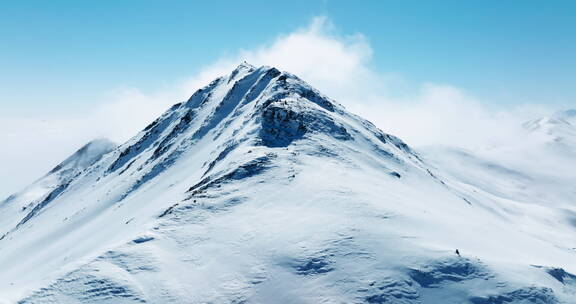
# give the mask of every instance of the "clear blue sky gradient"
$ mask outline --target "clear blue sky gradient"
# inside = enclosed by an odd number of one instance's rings
[[[179,78],[191,75],[201,67],[241,48],[247,49],[273,40],[278,34],[290,32],[309,23],[312,17],[321,15],[329,17],[340,32],[345,34],[362,33],[368,38],[374,51],[373,67],[378,71],[397,73],[415,81],[428,81],[451,84],[465,89],[485,100],[504,105],[534,102],[565,104],[576,101],[576,1],[297,1],[24,1],[0,1],[0,111],[16,115],[35,110],[44,111],[81,108],[100,99],[103,92],[119,86],[127,86],[153,90]]]

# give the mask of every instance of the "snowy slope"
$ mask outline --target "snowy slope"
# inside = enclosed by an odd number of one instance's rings
[[[525,122],[522,126],[525,132],[518,135],[517,140],[509,143],[471,151],[455,147],[426,147],[421,150],[429,161],[434,164],[435,168],[446,173],[456,180],[513,200],[530,202],[545,206],[552,205],[569,208],[573,205],[576,193],[575,173],[576,161],[576,110],[568,110]]]
[[[526,122],[523,127],[530,132],[541,137],[540,140],[556,146],[565,150],[573,150],[576,145],[576,110],[570,110],[561,112],[555,114],[550,117],[544,117]]]
[[[528,121],[522,125],[525,132],[521,134],[515,140],[508,143],[478,149],[471,151],[454,146],[434,147],[426,147],[419,149],[437,169],[445,172],[455,179],[495,193],[500,196],[522,201],[530,201],[543,205],[572,205],[576,194],[576,187],[574,169],[576,165],[576,128],[570,121],[574,111],[567,110],[550,116],[538,118]]]
[[[5,227],[9,227],[26,220],[29,217],[42,208],[44,202],[48,201],[54,196],[63,191],[72,180],[84,170],[96,162],[105,154],[112,151],[117,145],[106,139],[96,139],[86,144],[77,151],[54,168],[44,176],[23,190],[9,197],[0,204],[0,214],[6,214],[0,218],[0,226]],[[0,234],[0,238],[4,236],[7,231],[7,229]]]
[[[186,101],[175,105],[132,139],[108,153],[67,180],[65,189],[54,194],[24,222],[11,220],[19,211],[15,208],[0,212],[0,232],[6,235],[0,242],[0,302],[16,303],[547,303],[570,303],[576,293],[576,235],[576,208],[566,201],[550,204],[525,202],[520,194],[507,196],[514,183],[499,188],[464,182],[451,172],[425,160],[396,137],[381,132],[365,119],[355,116],[290,73],[242,64],[228,76],[218,78]],[[508,172],[496,178],[508,181]],[[453,254],[458,247],[463,257]]]
[[[537,212],[553,212],[545,216],[550,226],[546,229],[553,234],[560,234],[563,226],[574,232],[576,228],[576,214],[574,206],[576,195],[576,176],[574,172],[576,165],[576,134],[573,122],[575,111],[569,110],[556,113],[551,116],[535,119],[522,124],[526,132],[516,141],[502,145],[471,151],[453,146],[434,146],[421,148],[419,151],[426,162],[439,171],[439,175],[463,187],[469,188],[476,192],[529,206]],[[572,287],[567,292],[566,303],[575,303],[573,285],[565,284]],[[576,251],[573,241],[556,243],[558,247],[564,246]],[[547,303],[532,298],[528,303]],[[562,275],[575,279],[573,275],[566,273],[562,269]],[[521,209],[515,209],[509,211],[521,213]],[[534,217],[534,214],[522,214],[526,217]],[[555,274],[558,270],[549,270],[548,272]],[[529,247],[523,250],[533,250]],[[575,265],[574,259],[570,265]]]

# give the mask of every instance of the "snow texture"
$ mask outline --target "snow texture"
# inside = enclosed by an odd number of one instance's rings
[[[187,101],[176,104],[129,141],[118,147],[102,139],[88,144],[41,179],[0,204],[0,303],[395,303],[400,304],[443,303],[498,304],[511,303],[575,303],[576,293],[576,190],[572,173],[534,171],[505,157],[481,155],[451,147],[415,151],[398,138],[380,131],[373,124],[351,113],[292,74],[269,67],[254,67],[246,63],[194,93]],[[526,123],[527,132],[545,153],[560,153],[563,161],[575,151],[572,122],[559,117]],[[551,143],[561,144],[562,148],[550,148]]]

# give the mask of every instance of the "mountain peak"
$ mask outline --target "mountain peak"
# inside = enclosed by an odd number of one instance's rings
[[[367,121],[345,111],[343,107],[322,94],[295,75],[268,66],[254,67],[244,61],[227,76],[219,77],[193,94],[187,102],[176,104],[129,141],[118,147],[107,139],[97,139],[88,143],[49,172],[42,180],[51,180],[45,190],[30,203],[26,202],[25,208],[34,207],[13,229],[18,228],[32,218],[40,215],[44,208],[67,193],[67,189],[122,176],[123,182],[115,182],[116,186],[106,200],[116,203],[139,191],[144,185],[157,183],[158,176],[174,171],[177,164],[185,163],[190,156],[205,150],[211,151],[203,165],[194,169],[203,172],[202,176],[213,179],[216,169],[228,168],[230,155],[257,148],[265,150],[278,148],[303,149],[312,156],[345,154],[345,151],[351,150],[380,159],[388,170],[395,168],[400,164],[420,166],[420,160],[409,147],[398,138],[384,133]],[[355,141],[361,145],[352,149],[349,144]],[[259,157],[255,154],[255,159],[246,158],[246,162],[254,161]]]
[[[109,153],[115,149],[117,145],[108,139],[102,138],[98,138],[87,143],[55,167],[45,175],[21,191],[12,195],[3,202],[5,208],[16,210],[25,213],[14,216],[7,222],[14,229],[24,223],[37,214],[49,203],[66,189],[70,183],[80,175],[85,170],[99,161],[105,154]],[[1,231],[5,236],[9,230]]]
[[[244,61],[238,65],[230,74],[228,78],[228,82],[229,82],[235,79],[239,75],[240,75],[253,72],[256,68],[256,67],[250,64],[245,61]]]
[[[570,117],[570,111],[563,111],[551,116],[548,116],[526,122],[522,125],[526,130],[536,135],[545,143],[556,147],[575,146],[576,142],[576,124],[574,124],[576,117]]]
[[[118,145],[108,139],[104,138],[96,138],[98,139],[91,140],[62,162],[50,171],[50,173],[54,173],[60,171],[64,169],[69,170],[81,170],[89,166],[98,160],[103,155],[113,150]]]
[[[549,269],[560,282],[572,280],[572,274],[559,269],[573,262],[573,254],[565,246],[573,241],[573,220],[529,205],[522,194],[517,202],[493,190],[495,172],[513,176],[513,185],[524,181],[503,168],[489,165],[488,181],[477,186],[465,179],[456,179],[432,167],[399,139],[383,132],[367,121],[352,114],[296,76],[270,67],[255,67],[244,64],[194,93],[188,101],[174,105],[130,140],[117,147],[106,140],[92,141],[60,164],[59,168],[41,180],[50,181],[39,195],[35,188],[0,204],[0,295],[13,303],[94,303],[98,302],[147,303],[171,302],[194,303],[302,302],[377,303],[427,303],[443,297],[454,302],[487,302],[499,298],[522,303],[524,299],[544,299],[548,303],[556,303],[548,287],[565,288],[547,275]],[[549,233],[550,222],[567,222],[559,235]],[[525,233],[517,228],[519,222],[537,226]],[[535,259],[524,259],[533,244]],[[537,269],[531,261],[556,267]],[[513,281],[522,276],[532,278],[521,282]],[[68,167],[77,168],[62,176]],[[455,246],[463,253],[454,255]],[[467,296],[456,300],[454,294]],[[503,243],[509,244],[501,253]]]
[[[249,63],[245,60],[239,64],[235,69],[235,70],[240,69],[253,69],[257,68],[253,65]]]

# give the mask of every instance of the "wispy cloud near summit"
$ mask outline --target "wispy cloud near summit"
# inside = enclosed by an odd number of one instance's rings
[[[352,111],[372,121],[385,131],[401,137],[411,145],[438,144],[455,144],[468,147],[509,140],[523,120],[530,118],[537,112],[550,111],[541,107],[525,106],[513,110],[491,109],[462,89],[447,84],[415,83],[396,74],[377,71],[372,64],[374,54],[368,38],[360,33],[342,34],[328,17],[314,17],[309,24],[290,33],[278,35],[273,41],[247,49],[239,50],[201,68],[198,73],[154,92],[146,93],[140,88],[118,88],[109,93],[109,98],[80,114],[24,117],[0,117],[0,140],[7,148],[0,150],[0,166],[4,168],[2,179],[9,181],[0,188],[0,195],[8,195],[42,174],[86,142],[96,137],[107,137],[119,143],[133,135],[174,103],[184,100],[196,90],[217,77],[230,72],[236,65],[245,60],[254,65],[269,65],[295,74]],[[35,153],[42,149],[42,158]]]

